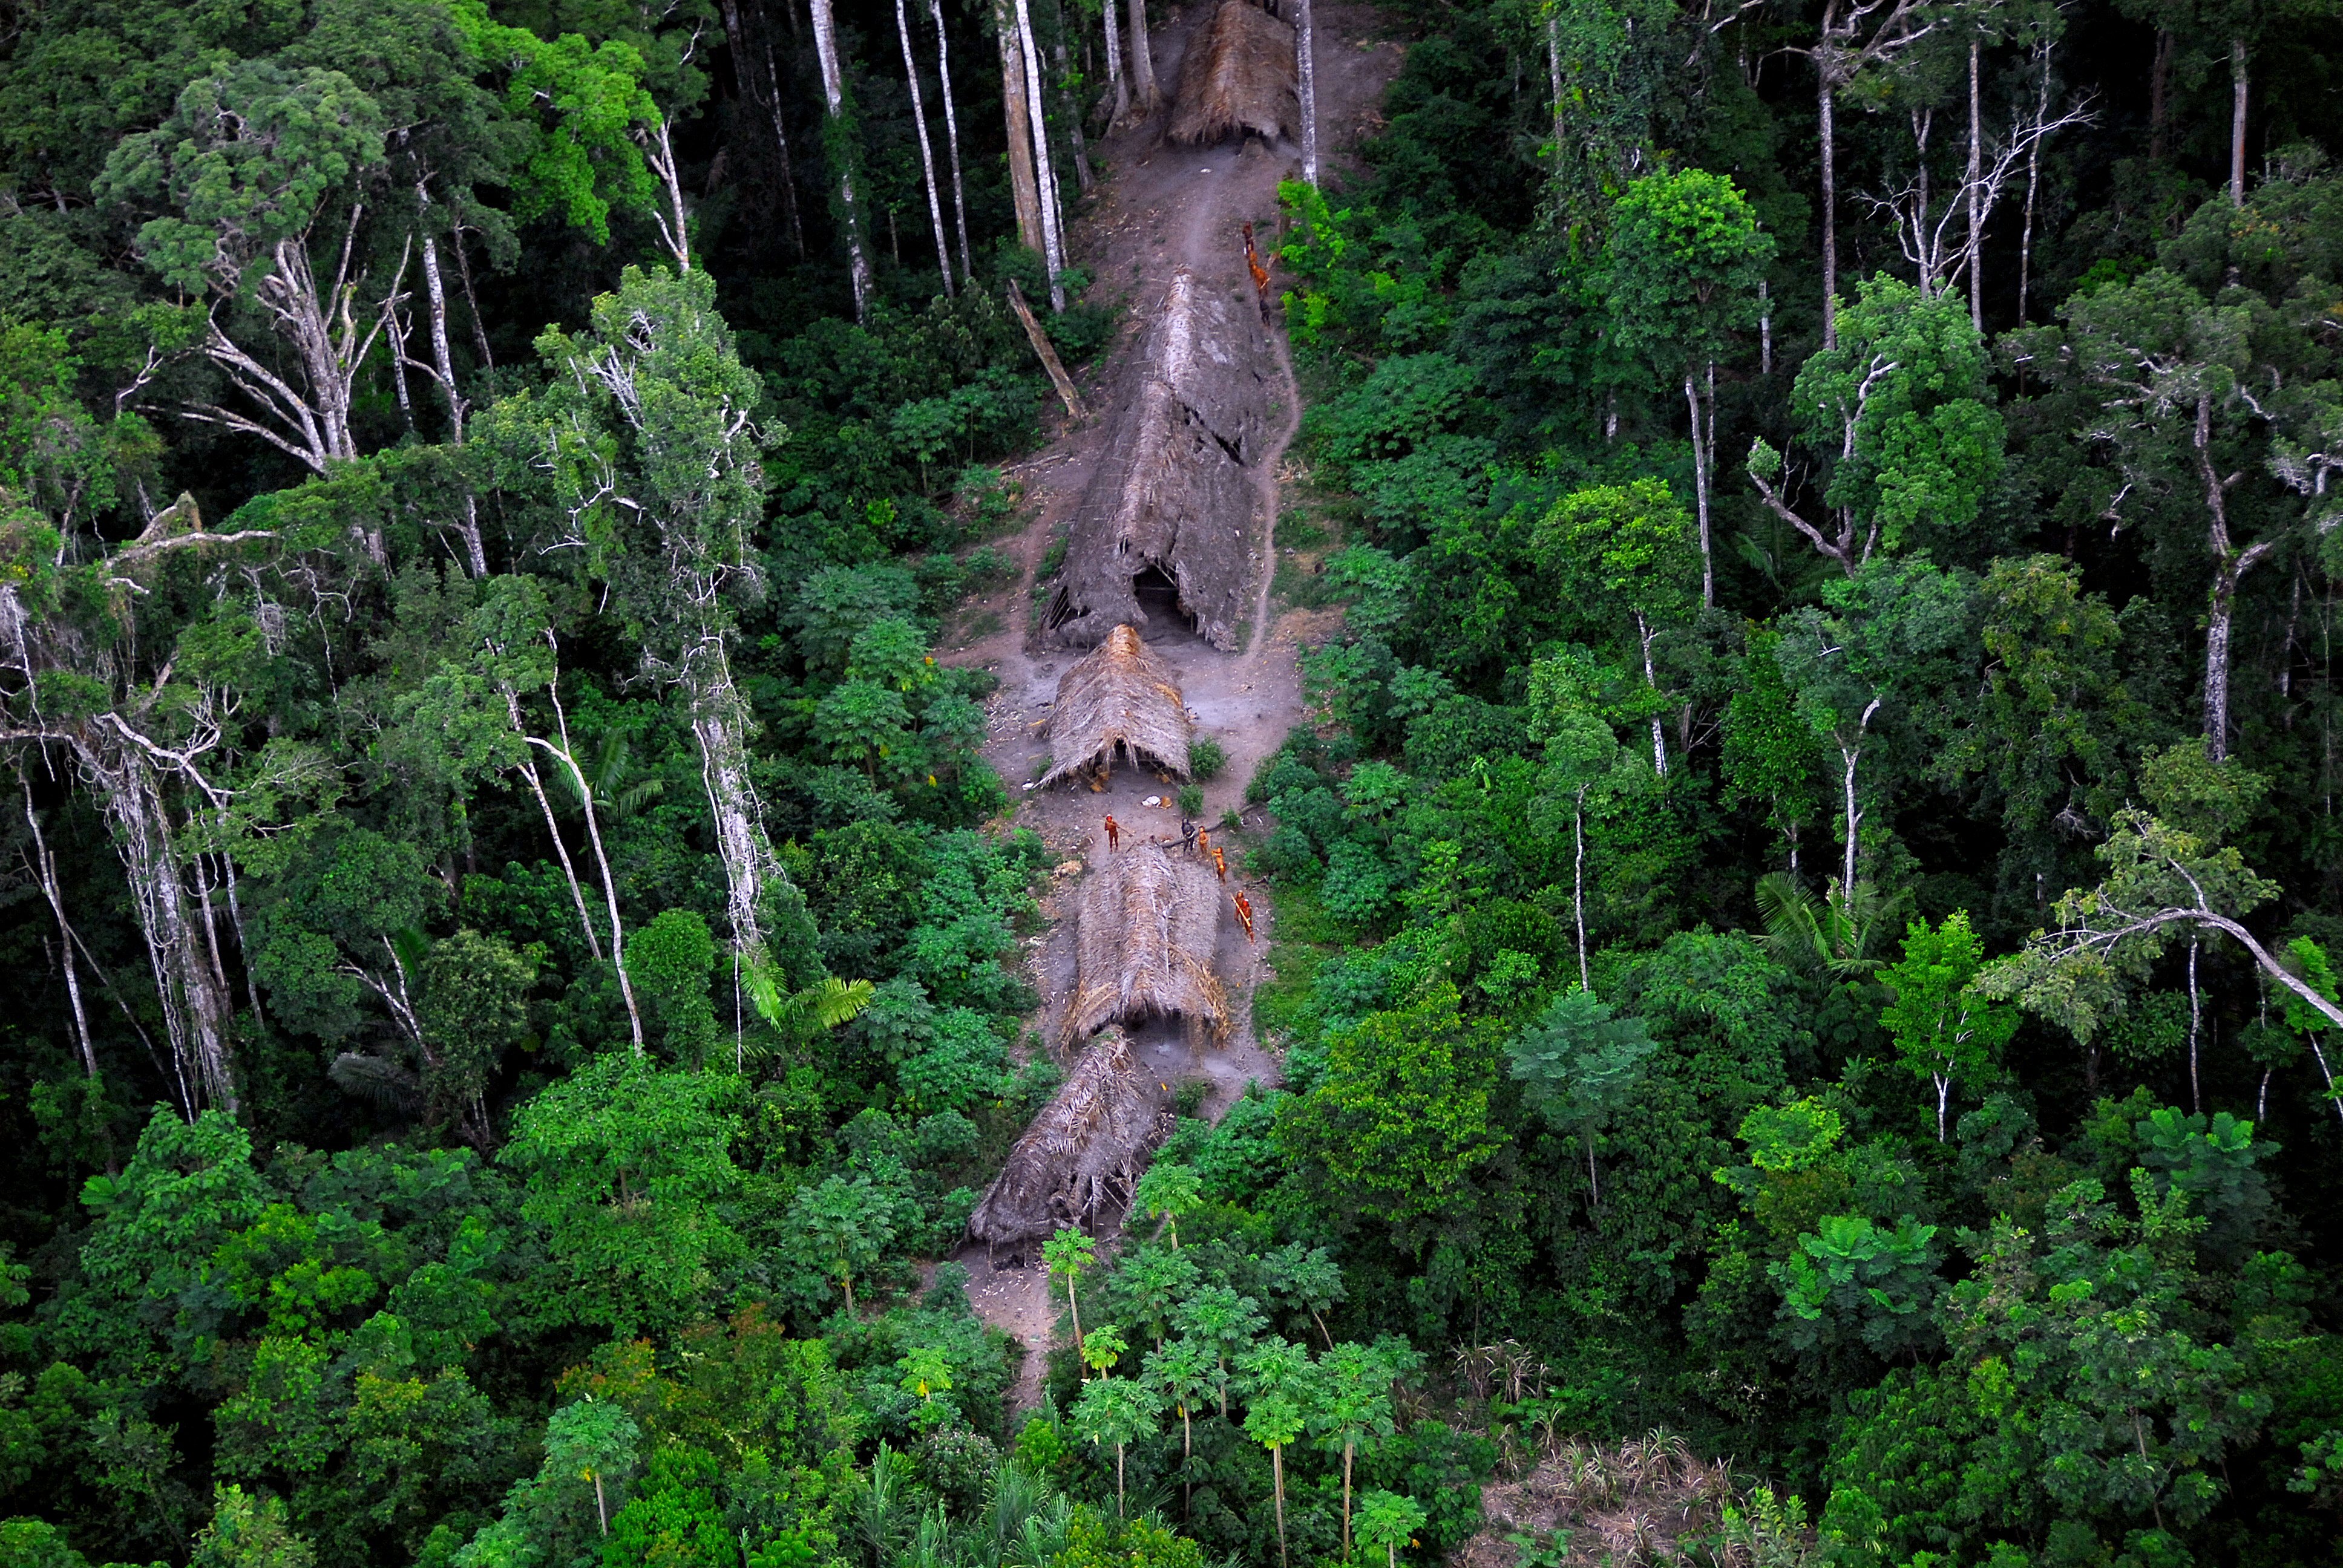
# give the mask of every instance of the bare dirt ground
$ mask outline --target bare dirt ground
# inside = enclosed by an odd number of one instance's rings
[[[992,669],[1002,682],[990,705],[986,758],[1020,796],[1011,822],[1041,834],[1062,869],[1044,900],[1046,931],[1028,940],[1027,965],[1044,1003],[1036,1023],[1050,1040],[1073,983],[1073,887],[1103,846],[1102,818],[1111,812],[1125,834],[1179,839],[1175,782],[1120,769],[1106,789],[1025,789],[1047,748],[1038,730],[1073,654],[1040,646],[1032,584],[1052,541],[1061,537],[1097,460],[1115,447],[1111,425],[1122,386],[1174,270],[1185,266],[1205,284],[1248,284],[1240,226],[1252,221],[1266,254],[1277,228],[1276,183],[1300,176],[1299,147],[1286,141],[1186,148],[1163,140],[1169,103],[1152,117],[1091,146],[1099,186],[1071,225],[1073,259],[1097,278],[1091,297],[1117,301],[1127,313],[1121,333],[1082,381],[1087,423],[1061,428],[1048,447],[1009,470],[1025,487],[1026,527],[999,545],[1021,567],[1018,581],[964,608],[956,623],[986,633],[946,653],[947,662]],[[1286,447],[1299,424],[1300,404],[1282,327],[1272,337],[1283,385],[1275,395],[1253,528],[1253,608],[1240,653],[1222,654],[1169,618],[1157,617],[1148,640],[1176,671],[1199,736],[1219,740],[1228,761],[1204,789],[1203,826],[1216,829],[1225,811],[1242,811],[1245,783],[1302,715],[1297,649],[1322,635],[1325,613],[1279,609],[1271,595]],[[1234,1005],[1236,1022],[1225,1045],[1191,1050],[1174,1025],[1137,1030],[1132,1045],[1167,1101],[1184,1081],[1203,1081],[1203,1114],[1216,1119],[1252,1080],[1274,1082],[1278,1065],[1255,1037],[1250,1003],[1268,950],[1269,900],[1252,897],[1260,940],[1249,944],[1233,917],[1224,920],[1216,966]],[[1403,60],[1400,45],[1383,39],[1373,6],[1321,0],[1314,11],[1322,178],[1339,181],[1355,143],[1380,124],[1379,102]],[[968,1294],[979,1315],[1015,1336],[1029,1351],[1011,1408],[1037,1405],[1057,1311],[1040,1260],[996,1270],[980,1245],[958,1254],[971,1272]],[[1153,38],[1157,78],[1169,93],[1187,43],[1211,5],[1179,6]]]

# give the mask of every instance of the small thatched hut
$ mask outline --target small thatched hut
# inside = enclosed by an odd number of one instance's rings
[[[1167,134],[1173,142],[1195,145],[1215,142],[1232,134],[1252,133],[1272,142],[1297,125],[1297,69],[1294,29],[1249,0],[1223,0],[1211,18],[1192,36],[1178,79],[1174,107]]]
[[[1061,1044],[1069,1044],[1108,1025],[1172,1017],[1181,1018],[1193,1040],[1222,1039],[1230,1025],[1228,999],[1212,967],[1220,919],[1221,891],[1213,874],[1201,859],[1177,857],[1160,843],[1141,841],[1109,856],[1084,886],[1080,913],[1076,990],[1061,1027]]]
[[[1116,1031],[1091,1042],[1057,1093],[1014,1145],[1001,1174],[970,1216],[969,1235],[995,1251],[1037,1243],[1064,1226],[1094,1226],[1102,1212],[1125,1205],[1148,1154],[1170,1130],[1171,1119],[1148,1094],[1126,1040]]]
[[[1184,779],[1189,775],[1189,723],[1181,689],[1168,665],[1145,647],[1133,628],[1121,624],[1061,678],[1047,731],[1051,746],[1051,767],[1039,782],[1044,788],[1081,770],[1106,771],[1118,759],[1134,766],[1158,769]]]
[[[1160,618],[1177,617],[1214,647],[1232,652],[1249,610],[1261,461],[1274,368],[1250,286],[1206,286],[1183,268],[1170,280],[1151,340],[1112,426],[1122,435],[1119,452],[1098,466],[1071,525],[1063,581],[1045,610],[1044,628],[1060,647],[1094,647],[1117,626],[1134,626],[1151,637]]]

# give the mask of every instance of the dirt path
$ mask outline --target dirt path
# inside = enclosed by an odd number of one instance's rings
[[[1019,796],[1013,824],[1040,832],[1061,867],[1043,906],[1049,928],[1029,941],[1026,962],[1043,1003],[1037,1022],[1049,1039],[1073,983],[1072,892],[1082,869],[1103,849],[1102,817],[1112,812],[1126,833],[1178,839],[1176,785],[1148,774],[1118,769],[1104,792],[1027,789],[1047,749],[1037,731],[1072,655],[1038,645],[1033,581],[1052,541],[1061,538],[1100,457],[1114,449],[1117,393],[1175,270],[1185,267],[1207,284],[1249,286],[1239,229],[1250,220],[1265,241],[1277,228],[1276,183],[1299,176],[1299,148],[1287,142],[1182,148],[1162,140],[1168,110],[1092,147],[1101,186],[1071,226],[1073,257],[1097,278],[1092,297],[1115,300],[1128,312],[1121,336],[1083,382],[1091,419],[1010,470],[1025,486],[1030,524],[1001,547],[1022,567],[1019,582],[964,608],[957,622],[985,634],[945,654],[949,663],[985,667],[1000,676],[983,754]],[[1274,613],[1272,594],[1284,453],[1300,425],[1300,401],[1282,327],[1272,337],[1282,382],[1270,417],[1276,433],[1258,466],[1260,496],[1252,533],[1253,609],[1240,653],[1226,655],[1161,616],[1150,644],[1177,672],[1199,736],[1218,739],[1228,759],[1219,777],[1204,786],[1203,826],[1217,827],[1226,811],[1242,811],[1245,783],[1303,714],[1296,655],[1312,615]],[[1233,920],[1225,921],[1216,963],[1238,1016],[1223,1047],[1192,1052],[1171,1026],[1135,1030],[1133,1048],[1168,1101],[1183,1081],[1202,1081],[1203,1114],[1216,1119],[1252,1080],[1274,1081],[1278,1068],[1254,1034],[1251,999],[1263,970],[1270,901],[1255,898],[1262,940],[1249,944]],[[1377,14],[1368,5],[1321,0],[1315,13],[1320,123],[1326,174],[1337,176],[1359,136],[1379,123],[1378,105],[1403,56],[1398,44],[1377,39]],[[1011,1408],[1037,1405],[1057,1311],[1041,1263],[996,1271],[979,1246],[957,1254],[970,1271],[969,1297],[980,1316],[1018,1338],[1029,1351]],[[1179,7],[1154,38],[1159,82],[1176,84],[1185,45],[1210,5]]]

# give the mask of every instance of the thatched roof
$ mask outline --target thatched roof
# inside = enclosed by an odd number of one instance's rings
[[[1182,1017],[1195,1033],[1218,1040],[1230,1027],[1227,993],[1212,972],[1222,896],[1213,873],[1201,858],[1182,857],[1157,842],[1141,840],[1109,855],[1085,885],[1080,910],[1076,992],[1061,1026],[1061,1043],[1071,1042],[1112,1023],[1135,1023],[1150,1018]]]
[[[1061,1226],[1094,1224],[1103,1211],[1125,1205],[1148,1153],[1169,1131],[1171,1119],[1147,1092],[1128,1045],[1118,1031],[1101,1037],[1085,1050],[1064,1084],[1012,1148],[1001,1174],[970,1216],[969,1235],[992,1247],[1015,1246],[1047,1238]]]
[[[1047,729],[1053,764],[1039,783],[1044,788],[1081,769],[1111,767],[1118,757],[1134,766],[1157,768],[1185,779],[1189,774],[1189,724],[1181,690],[1170,668],[1143,644],[1133,627],[1120,625],[1061,678]]]
[[[1296,43],[1293,28],[1247,0],[1223,0],[1209,21],[1192,36],[1181,70],[1168,136],[1172,141],[1194,145],[1212,142],[1234,133],[1250,132],[1272,141],[1296,125],[1297,92]]]
[[[1060,646],[1095,647],[1118,625],[1147,628],[1151,618],[1138,602],[1132,579],[1150,567],[1161,571],[1177,588],[1180,608],[1201,636],[1222,650],[1234,650],[1238,628],[1249,613],[1261,492],[1258,475],[1273,373],[1267,339],[1247,280],[1205,285],[1184,267],[1171,277],[1150,341],[1111,427],[1122,436],[1119,452],[1100,465],[1078,506],[1070,531],[1065,578],[1044,615],[1049,634]]]

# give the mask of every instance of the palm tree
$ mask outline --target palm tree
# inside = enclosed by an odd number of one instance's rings
[[[1076,1290],[1079,1276],[1095,1261],[1095,1242],[1079,1229],[1061,1228],[1052,1238],[1043,1243],[1042,1252],[1050,1275],[1065,1281],[1078,1357],[1082,1350],[1082,1336]]]
[[[1835,879],[1820,900],[1785,874],[1773,871],[1759,879],[1753,894],[1766,931],[1763,940],[1769,952],[1794,969],[1842,980],[1855,980],[1876,970],[1884,960],[1870,956],[1874,942],[1903,913],[1909,900],[1908,893],[1883,899],[1869,881],[1856,881],[1851,899]]]
[[[1127,1444],[1153,1433],[1161,1402],[1156,1391],[1138,1380],[1101,1378],[1086,1384],[1074,1412],[1077,1430],[1094,1442],[1104,1442],[1112,1444],[1117,1456],[1118,1516],[1125,1513],[1124,1470]]]
[[[1302,1409],[1292,1397],[1273,1392],[1255,1401],[1248,1412],[1245,1426],[1246,1434],[1267,1447],[1272,1457],[1276,1523],[1282,1566],[1288,1561],[1283,1504],[1282,1452],[1303,1430],[1305,1420]]]
[[[1192,1495],[1192,1484],[1183,1473],[1192,1459],[1192,1411],[1201,1399],[1210,1392],[1213,1385],[1214,1358],[1210,1348],[1193,1340],[1178,1340],[1149,1355],[1143,1366],[1143,1378],[1166,1394],[1182,1421],[1183,1488]]]

